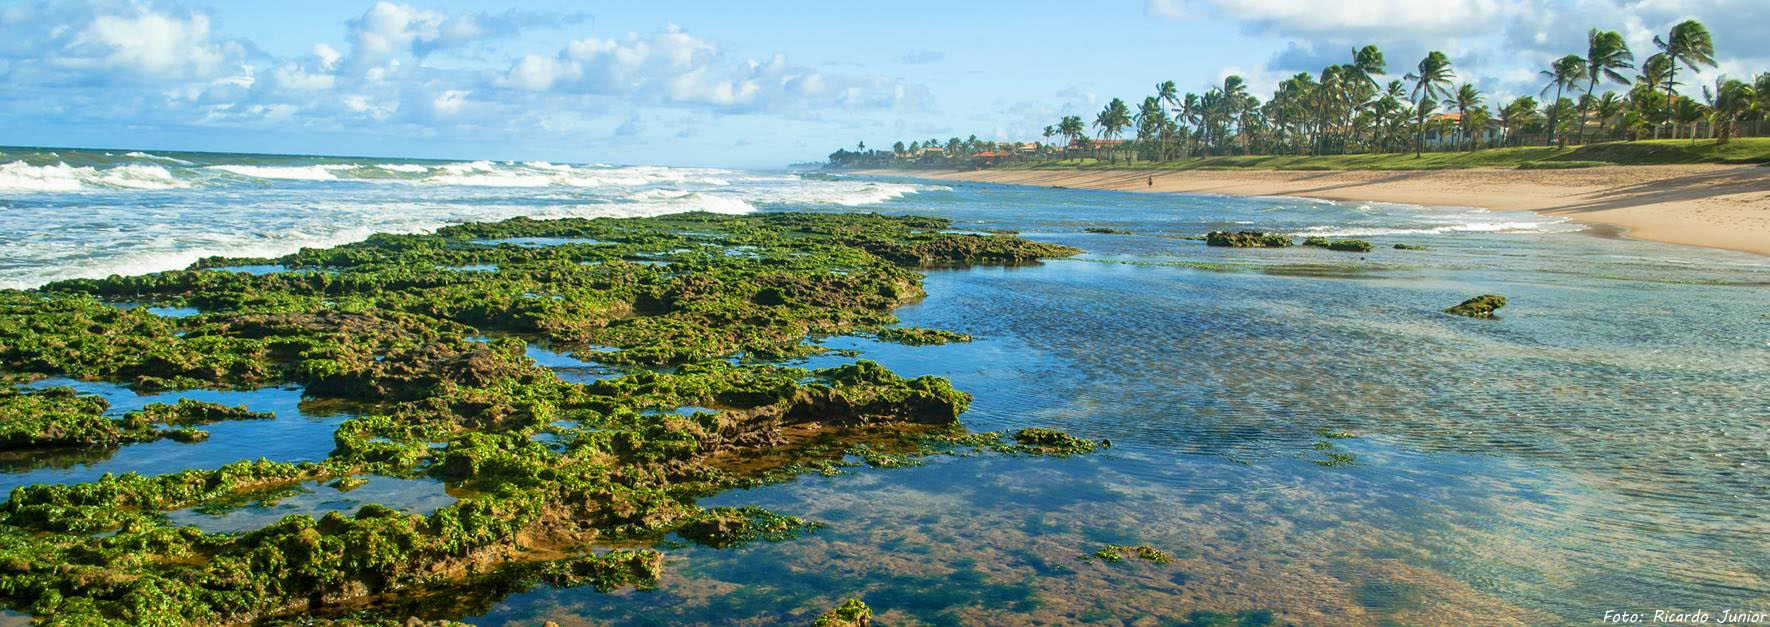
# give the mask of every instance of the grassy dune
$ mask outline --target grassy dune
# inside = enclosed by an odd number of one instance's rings
[[[995,169],[1265,169],[1288,170],[1420,170],[1474,168],[1571,168],[1613,165],[1651,165],[1709,163],[1770,163],[1770,138],[1742,138],[1721,145],[1711,140],[1664,140],[1606,143],[1567,148],[1533,147],[1486,149],[1473,152],[1429,152],[1417,158],[1413,153],[1301,156],[1252,155],[1195,158],[1163,162],[1139,161],[1114,163],[1092,159],[1079,159],[1031,164],[1005,164]]]

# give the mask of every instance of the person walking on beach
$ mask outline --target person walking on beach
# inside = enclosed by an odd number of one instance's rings
[[[1147,182],[1147,186],[1152,187],[1153,185],[1153,176],[1149,176]]]

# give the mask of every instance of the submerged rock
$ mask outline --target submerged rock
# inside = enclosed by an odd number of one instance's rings
[[[1507,300],[1505,296],[1494,294],[1485,294],[1464,301],[1458,305],[1445,309],[1446,313],[1474,318],[1489,319],[1495,318],[1495,311],[1507,304]]]
[[[1427,250],[1427,247],[1423,245],[1417,245],[1401,243],[1397,243],[1393,245],[1393,249],[1398,250]]]
[[[1272,234],[1255,231],[1241,231],[1234,233],[1223,231],[1212,231],[1205,236],[1205,240],[1208,246],[1231,247],[1287,247],[1293,244],[1292,237],[1280,234]]]

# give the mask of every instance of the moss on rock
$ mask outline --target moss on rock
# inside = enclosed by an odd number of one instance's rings
[[[1508,303],[1505,296],[1494,294],[1484,294],[1464,301],[1459,304],[1443,310],[1447,313],[1474,318],[1487,319],[1496,318],[1495,312]]]
[[[1241,231],[1233,233],[1225,231],[1213,231],[1205,235],[1205,241],[1208,246],[1229,247],[1287,247],[1293,244],[1292,238],[1286,235],[1260,232],[1256,231]]]

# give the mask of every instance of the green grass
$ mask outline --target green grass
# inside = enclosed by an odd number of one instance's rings
[[[1110,163],[1091,159],[1079,159],[1023,164],[1006,164],[996,169],[1159,169],[1192,170],[1253,169],[1317,171],[1355,170],[1422,170],[1480,168],[1552,169],[1590,167],[1609,165],[1651,165],[1705,163],[1770,163],[1770,138],[1740,138],[1723,145],[1710,140],[1662,140],[1606,143],[1567,148],[1535,147],[1485,149],[1473,152],[1428,152],[1418,157],[1411,153],[1304,156],[1252,155],[1196,158],[1162,162],[1143,161]]]

